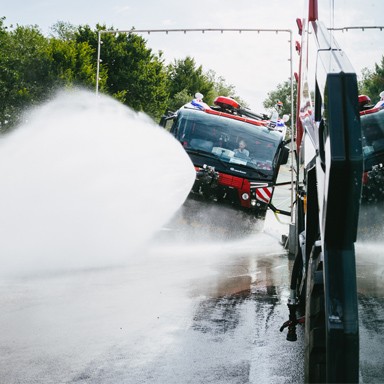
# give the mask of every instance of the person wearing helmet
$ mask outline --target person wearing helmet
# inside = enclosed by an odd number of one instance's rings
[[[382,109],[384,109],[384,91],[382,91],[379,95],[380,99],[374,107],[375,108],[377,108],[381,110]]]
[[[374,106],[372,105],[371,104],[371,99],[366,95],[359,95],[358,97],[359,111],[368,110],[366,109],[370,109]]]
[[[277,100],[274,110],[272,112],[270,119],[270,125],[274,127],[277,123],[277,121],[279,118],[279,116],[282,111],[283,107],[283,103],[279,100]]]

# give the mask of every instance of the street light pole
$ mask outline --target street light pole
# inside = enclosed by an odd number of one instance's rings
[[[99,30],[98,33],[98,40],[97,59],[97,64],[96,83],[96,95],[98,95],[99,87],[100,68],[100,63],[101,45],[101,32],[103,32]]]

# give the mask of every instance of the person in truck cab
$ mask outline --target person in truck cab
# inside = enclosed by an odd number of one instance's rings
[[[373,108],[373,106],[371,103],[371,99],[366,95],[359,95],[358,98],[359,110],[361,111]]]
[[[245,140],[240,140],[237,149],[234,149],[235,156],[238,157],[249,157],[249,152],[246,148],[246,144]]]

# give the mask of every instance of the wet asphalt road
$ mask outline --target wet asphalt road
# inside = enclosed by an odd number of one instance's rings
[[[384,212],[384,203],[375,204],[361,207],[360,212],[358,239],[356,246],[357,281],[359,297],[360,350],[360,381],[366,383],[384,383],[384,272],[384,227],[382,223],[382,219]]]
[[[0,279],[0,383],[7,383],[293,383],[303,383],[303,329],[298,327],[298,342],[285,341],[286,332],[280,333],[279,328],[288,316],[287,308],[289,273],[292,262],[278,240],[287,225],[278,223],[270,212],[264,225],[246,223],[241,227],[239,217],[208,207],[201,211],[189,206],[184,209],[157,235],[156,239],[126,265],[19,276]],[[357,254],[361,340],[361,383],[384,383],[384,291],[383,287],[384,267],[381,243],[370,239],[357,243]]]

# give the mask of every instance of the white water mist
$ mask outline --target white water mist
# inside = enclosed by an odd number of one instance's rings
[[[106,266],[127,261],[177,210],[185,200],[193,184],[195,173],[192,163],[178,142],[169,134],[145,116],[132,111],[118,102],[106,96],[97,97],[88,91],[76,90],[61,93],[53,100],[32,111],[27,117],[28,122],[0,140],[0,235],[0,256],[2,273],[47,269]]]

